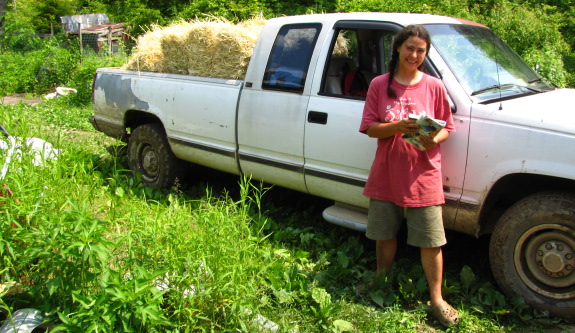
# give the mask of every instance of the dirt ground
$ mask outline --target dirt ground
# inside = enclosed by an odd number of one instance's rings
[[[21,102],[32,105],[36,105],[42,102],[42,98],[37,96],[31,96],[27,94],[15,94],[8,96],[0,97],[0,104],[5,105],[12,105],[17,104]]]

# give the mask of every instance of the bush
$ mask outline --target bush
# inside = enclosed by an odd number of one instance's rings
[[[336,6],[336,12],[362,12],[366,11],[379,12],[403,12],[426,13],[432,12],[432,7],[424,2],[411,3],[407,1],[385,0],[340,0]]]
[[[79,54],[73,50],[61,48],[57,46],[50,46],[43,51],[44,60],[38,69],[36,79],[37,83],[34,90],[35,93],[44,93],[50,91],[56,86],[66,83],[69,79],[71,73],[74,73],[79,64]]]
[[[0,95],[4,96],[19,92],[23,92],[32,91],[35,83],[33,77],[29,72],[25,66],[30,63],[26,61],[31,58],[30,57],[18,52],[5,52],[0,57],[0,67],[3,69],[0,72]]]
[[[126,62],[126,57],[124,53],[119,53],[111,57],[88,52],[81,60],[78,48],[73,46],[63,47],[64,43],[58,38],[53,39],[45,39],[40,41],[41,47],[36,46],[37,49],[26,52],[22,52],[11,50],[3,52],[0,56],[0,96],[4,96],[17,93],[45,94],[52,91],[58,86],[64,86],[77,89],[78,93],[70,97],[70,101],[76,105],[85,105],[91,103],[91,93],[93,77],[98,67],[119,66]]]
[[[75,71],[70,74],[69,78],[66,82],[67,87],[75,88],[77,90],[77,94],[72,95],[70,98],[70,102],[75,105],[87,105],[91,103],[93,78],[97,68],[104,67],[116,67],[120,66],[126,62],[126,58],[124,54],[118,54],[113,57],[94,55],[85,58],[82,64],[78,66]]]
[[[2,39],[0,39],[0,50],[5,51],[13,51],[24,52],[42,49],[42,38],[30,27],[18,22],[13,22],[7,21],[4,27],[6,29]]]
[[[542,65],[540,74],[560,86],[565,86],[567,82],[567,72],[562,55],[569,52],[569,46],[560,31],[561,17],[557,14],[549,14],[540,6],[527,7],[504,2],[492,8],[491,12],[486,13],[475,10],[473,19],[490,27],[533,68],[537,64]]]
[[[0,73],[0,93],[2,96],[14,93],[31,93],[40,94],[48,92],[55,87],[64,83],[68,80],[70,73],[74,72],[79,62],[78,54],[73,50],[59,47],[57,40],[47,39],[42,39],[36,49],[26,52],[22,52],[14,50],[6,51],[0,55],[0,65],[3,69]]]

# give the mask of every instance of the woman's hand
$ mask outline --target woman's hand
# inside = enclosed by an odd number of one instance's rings
[[[410,134],[417,133],[419,130],[419,126],[414,119],[404,118],[396,123],[397,125],[398,132],[400,132],[406,134]]]
[[[439,144],[444,141],[449,137],[449,133],[446,129],[441,129],[441,130],[434,132],[432,132],[430,137],[426,136],[420,136],[420,141],[426,150],[429,150],[434,148]]]
[[[438,145],[438,141],[434,138],[427,136],[423,135],[419,137],[419,139],[421,143],[426,150],[429,150],[434,148]]]

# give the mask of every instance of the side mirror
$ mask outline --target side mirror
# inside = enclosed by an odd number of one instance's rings
[[[535,72],[536,72],[538,73],[541,67],[540,64],[537,63],[534,67]]]

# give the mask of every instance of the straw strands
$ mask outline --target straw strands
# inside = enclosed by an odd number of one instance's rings
[[[122,68],[132,70],[158,72],[233,79],[243,79],[245,75],[256,41],[266,21],[262,17],[258,17],[235,24],[223,19],[199,20],[180,22],[164,27],[155,26],[137,39],[136,50],[127,64]]]

